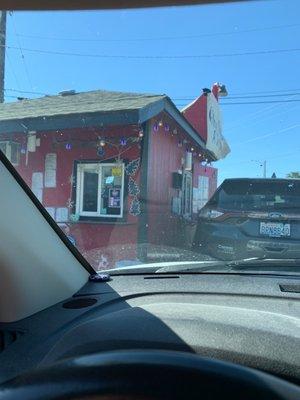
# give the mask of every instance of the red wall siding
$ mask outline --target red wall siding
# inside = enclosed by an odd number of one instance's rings
[[[36,137],[41,138],[41,145],[32,153],[28,153],[28,164],[25,163],[26,155],[21,153],[20,165],[16,168],[30,188],[32,184],[32,173],[37,172],[45,173],[45,158],[47,153],[57,153],[56,188],[43,188],[43,206],[48,207],[67,207],[71,199],[72,188],[71,183],[73,172],[74,160],[82,160],[114,158],[118,152],[114,147],[105,146],[105,156],[101,158],[97,156],[97,148],[84,146],[82,141],[94,143],[98,136],[119,137],[138,136],[138,128],[133,126],[113,127],[104,130],[80,129],[65,130],[61,132],[38,133]],[[113,266],[116,260],[136,258],[137,226],[138,218],[128,214],[127,223],[123,225],[117,224],[93,223],[86,222],[68,223],[70,234],[75,238],[77,247],[96,268],[103,258],[109,261],[108,266]],[[123,153],[122,158],[132,160],[140,157],[139,144],[134,144],[127,151]],[[13,139],[21,144],[22,148],[26,149],[25,134],[15,134]],[[0,140],[12,139],[12,136],[1,135]],[[70,143],[72,147],[70,151],[66,149],[66,143]],[[134,179],[139,185],[139,171]],[[130,203],[128,200],[128,209]]]
[[[151,131],[148,185],[149,190],[148,199],[149,227],[149,242],[156,245],[177,246],[181,247],[184,242],[184,232],[183,227],[185,223],[181,217],[172,213],[172,197],[179,197],[179,189],[172,189],[172,173],[182,169],[182,161],[185,157],[186,151],[193,147],[197,153],[201,153],[201,148],[191,141],[183,131],[170,120],[165,115],[160,118],[171,127],[167,133],[162,126],[158,132]],[[178,146],[179,141],[182,144],[183,139],[190,141],[185,144]],[[152,125],[158,121],[159,119],[152,120]],[[175,127],[177,134],[172,134]]]
[[[185,153],[185,147],[178,147],[178,141],[181,139],[176,135],[172,136],[170,132],[166,132],[161,127],[158,132],[151,131],[149,166],[148,189],[149,187],[148,198],[149,230],[149,242],[155,244],[176,245],[177,241],[175,236],[179,228],[179,222],[177,216],[172,215],[171,210],[171,205],[172,197],[176,195],[176,189],[172,189],[172,173],[182,168],[181,160]]]
[[[148,234],[148,240],[151,244],[182,247],[185,242],[185,227],[187,222],[181,217],[172,213],[172,198],[179,196],[179,189],[172,189],[172,173],[182,169],[182,161],[185,157],[186,151],[193,147],[196,154],[201,153],[201,148],[193,143],[179,128],[174,126],[170,120],[165,116],[161,116],[161,120],[170,125],[170,129],[167,133],[162,126],[158,132],[151,131],[149,162],[148,187],[148,211],[149,215],[148,220],[149,227]],[[210,195],[215,190],[217,181],[217,170],[209,166],[205,167],[201,165],[198,155],[193,157],[193,186],[198,187],[198,175],[209,176]],[[178,147],[178,142],[182,142],[183,137],[191,142]],[[172,132],[175,127],[178,133],[174,136]],[[158,118],[152,121],[152,126],[160,119]]]
[[[207,140],[207,96],[202,95],[196,99],[189,107],[185,109],[182,113],[199,134],[199,136],[204,140],[205,144]]]
[[[193,187],[198,187],[198,176],[205,176],[209,178],[209,198],[212,196],[217,188],[218,171],[217,169],[210,166],[201,165],[199,162],[194,162]]]

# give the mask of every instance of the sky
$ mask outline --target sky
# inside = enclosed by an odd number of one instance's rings
[[[7,42],[5,88],[6,101],[16,101],[15,96],[38,97],[38,94],[24,92],[55,94],[63,90],[73,89],[80,91],[99,89],[160,94],[168,94],[180,109],[202,93],[202,88],[211,87],[214,82],[220,82],[226,85],[228,97],[221,100],[223,123],[223,133],[232,151],[224,160],[213,163],[219,169],[219,184],[226,178],[262,176],[264,159],[267,164],[267,176],[285,177],[290,171],[300,171],[300,84],[298,80],[300,68],[300,20],[300,2],[296,0],[270,0],[216,5],[173,7],[133,10],[68,12],[13,12],[7,16]],[[229,104],[242,102],[259,104]]]

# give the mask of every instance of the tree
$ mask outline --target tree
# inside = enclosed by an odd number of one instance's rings
[[[288,173],[286,177],[289,178],[296,179],[300,179],[300,172],[296,171],[295,171]]]

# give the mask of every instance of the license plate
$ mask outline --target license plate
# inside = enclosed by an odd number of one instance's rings
[[[261,222],[260,225],[260,233],[261,235],[265,235],[271,237],[286,237],[290,236],[290,224],[286,223],[265,222]]]

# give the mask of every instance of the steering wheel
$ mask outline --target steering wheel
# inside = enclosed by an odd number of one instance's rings
[[[152,400],[173,399],[188,400],[193,399],[218,400],[222,399],[241,400],[264,400],[268,399],[285,400],[300,400],[300,387],[258,371],[221,361],[203,358],[199,356],[182,352],[147,350],[131,350],[88,355],[62,361],[45,368],[40,368],[25,374],[8,382],[0,387],[0,399],[45,400],[51,399],[118,400]]]

